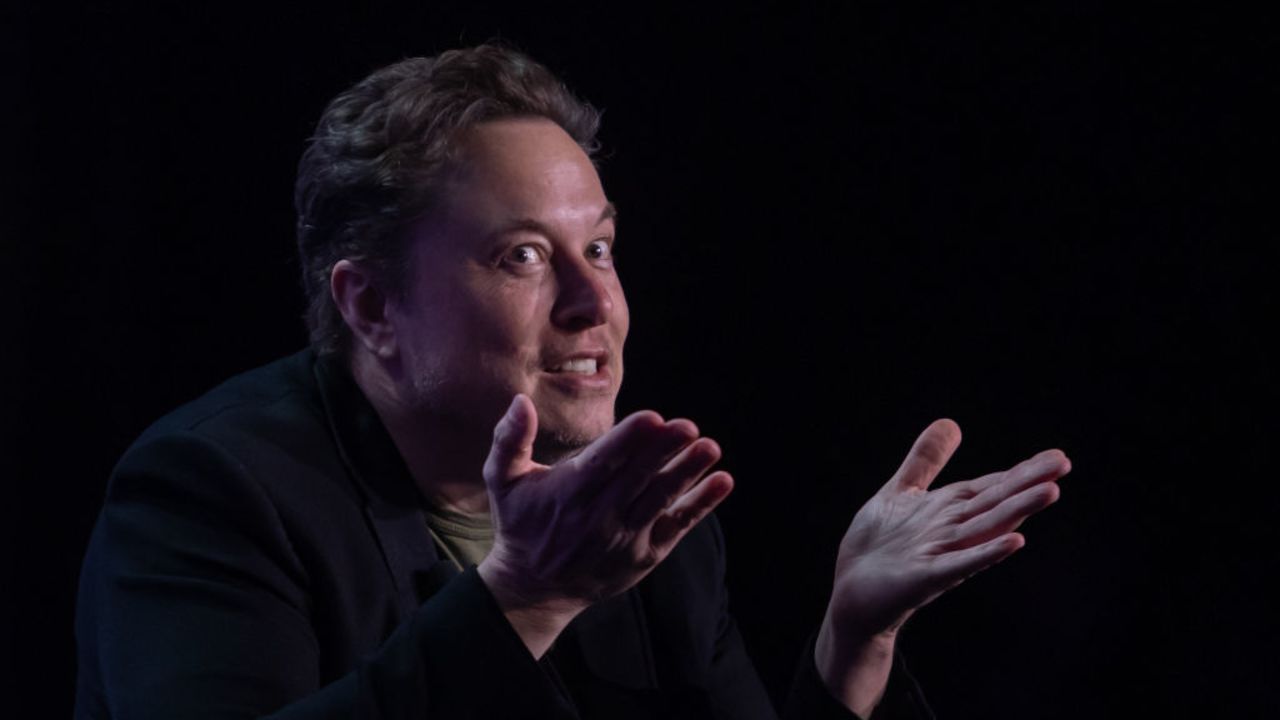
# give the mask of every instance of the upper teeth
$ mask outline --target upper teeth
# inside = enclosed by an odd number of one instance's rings
[[[595,374],[597,371],[597,360],[593,358],[586,358],[566,361],[555,369],[560,372],[571,372],[589,374]]]

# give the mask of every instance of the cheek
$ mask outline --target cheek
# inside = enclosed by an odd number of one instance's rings
[[[619,283],[612,294],[613,300],[615,318],[613,323],[616,328],[616,338],[619,343],[619,348],[629,332],[629,320],[630,322],[629,309],[625,295]]]
[[[624,375],[625,366],[624,359],[624,351],[625,341],[629,331],[629,307],[620,285],[618,285],[613,295],[613,333],[617,356],[616,360],[617,382],[620,384]]]
[[[518,358],[523,361],[528,361],[528,356],[536,356],[538,349],[537,339],[543,324],[538,321],[544,311],[549,313],[549,309],[544,309],[542,299],[544,293],[536,292],[534,288],[516,283],[505,283],[474,296],[475,302],[467,314],[470,318],[470,324],[480,347],[508,359]]]

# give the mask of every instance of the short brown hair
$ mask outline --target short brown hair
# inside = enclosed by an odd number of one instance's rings
[[[320,354],[347,352],[351,334],[331,297],[329,282],[334,263],[345,258],[365,265],[387,292],[401,296],[405,289],[406,226],[431,208],[439,196],[442,177],[460,132],[479,123],[505,117],[542,116],[558,124],[591,156],[595,154],[599,111],[577,98],[547,68],[512,48],[490,43],[471,48],[447,51],[433,58],[409,58],[378,70],[332,100],[324,111],[300,161],[295,190],[298,250],[307,305],[306,318],[312,347]]]

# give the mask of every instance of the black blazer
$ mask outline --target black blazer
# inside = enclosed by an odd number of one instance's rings
[[[76,718],[306,718],[628,718],[776,718],[726,607],[723,539],[714,517],[703,522],[638,586],[579,615],[541,662],[533,660],[472,568],[461,574],[438,556],[421,514],[421,501],[396,449],[367,400],[340,364],[305,351],[237,377],[157,422],[130,447],[116,468],[83,566],[76,624],[79,659]],[[787,715],[799,717],[853,717],[820,687],[810,654],[802,660]],[[928,716],[915,684],[898,667],[884,708],[913,717]]]

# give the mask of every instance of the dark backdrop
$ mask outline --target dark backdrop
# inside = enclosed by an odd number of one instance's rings
[[[326,100],[380,64],[501,36],[535,55],[605,111],[603,177],[622,214],[618,261],[634,312],[623,406],[690,416],[723,444],[740,485],[723,510],[736,614],[770,689],[783,688],[802,643],[822,616],[836,543],[853,512],[891,473],[915,436],[934,417],[955,417],[968,438],[943,481],[1000,469],[1044,447],[1062,446],[1075,461],[1059,505],[1028,524],[1025,550],[922,611],[905,632],[905,648],[941,715],[956,718],[1119,716],[1139,705],[1168,718],[1274,711],[1276,625],[1261,587],[1275,576],[1274,373],[1262,347],[1274,330],[1273,223],[1273,130],[1258,115],[1276,91],[1271,17],[1105,10],[1078,4],[1019,4],[1001,9],[806,11],[790,6],[726,11],[585,8],[553,14],[468,2],[402,11],[339,9],[299,12],[34,8],[5,9],[3,280],[6,334],[6,680],[43,715],[67,716],[74,682],[73,605],[79,561],[114,459],[152,419],[230,375],[299,348],[304,341],[292,248],[291,188],[296,158]]]

